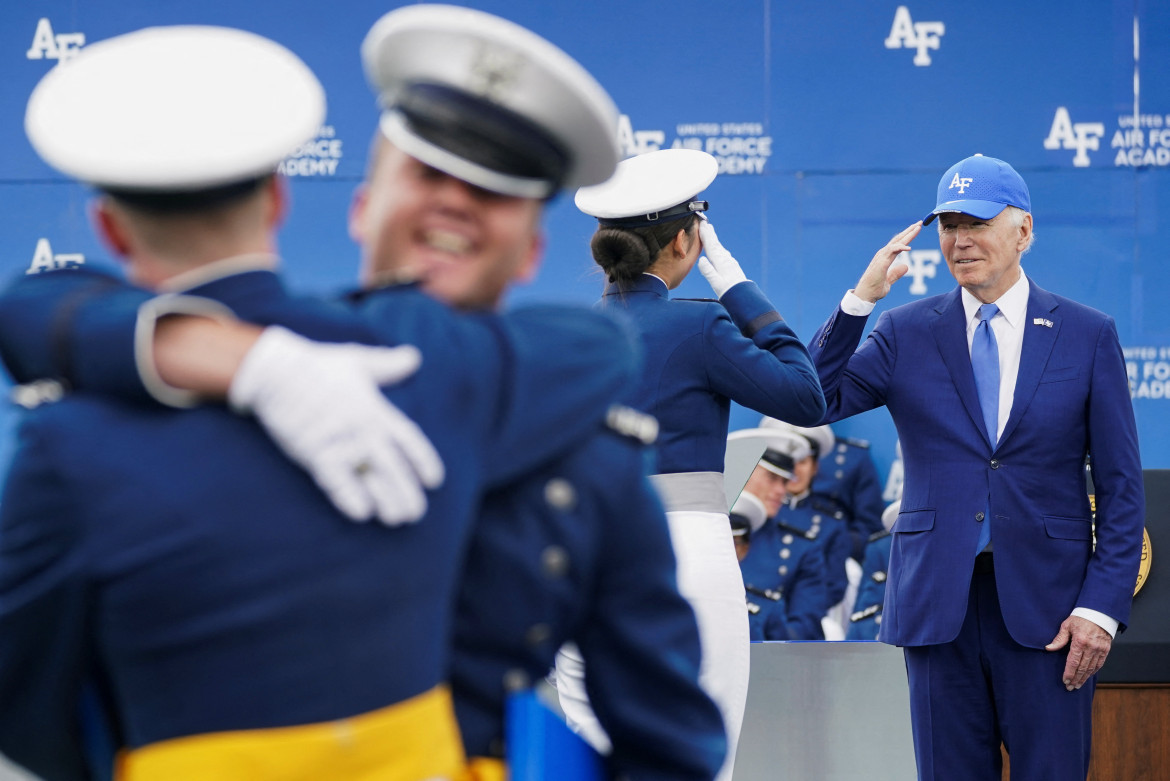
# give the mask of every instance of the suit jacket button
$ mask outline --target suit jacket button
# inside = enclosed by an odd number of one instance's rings
[[[998,469],[1000,465],[999,461],[995,459],[990,460],[990,465],[992,469]]]
[[[985,513],[981,511],[981,512],[976,513],[975,518],[976,521],[980,522],[984,521],[985,517]]]

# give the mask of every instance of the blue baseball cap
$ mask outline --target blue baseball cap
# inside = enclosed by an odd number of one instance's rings
[[[1010,164],[998,159],[977,154],[959,162],[946,171],[938,185],[936,207],[922,221],[926,226],[938,215],[944,213],[961,213],[982,219],[990,219],[996,216],[1007,206],[1015,206],[1027,212],[1031,211],[1029,191],[1023,179]]]

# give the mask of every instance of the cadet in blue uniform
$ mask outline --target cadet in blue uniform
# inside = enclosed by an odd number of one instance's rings
[[[660,425],[655,482],[664,498],[679,566],[679,587],[696,611],[703,645],[702,682],[723,712],[731,748],[720,778],[730,778],[746,697],[749,661],[748,628],[743,609],[744,591],[729,533],[722,473],[731,400],[764,413],[807,424],[817,423],[824,399],[806,350],[760,290],[745,274],[701,214],[708,205],[696,197],[714,180],[718,167],[714,157],[695,150],[667,149],[626,159],[608,182],[577,191],[576,206],[600,221],[591,243],[592,255],[609,279],[600,306],[628,314],[642,335],[645,371],[630,404],[658,419]],[[719,301],[670,300],[668,291],[678,286],[697,263]]]
[[[644,476],[645,444],[654,439],[655,421],[628,408],[613,408],[605,422],[576,437],[582,444],[537,471],[492,492],[484,500],[463,565],[451,674],[455,711],[476,778],[503,777],[504,695],[547,672],[559,643],[573,637],[588,657],[595,674],[589,679],[601,719],[614,738],[609,767],[631,778],[710,779],[719,767],[725,750],[720,712],[698,686],[699,645],[694,616],[675,586],[675,563],[660,502]],[[454,265],[442,254],[399,246],[385,224],[396,215],[389,196],[409,195],[417,172],[436,185],[438,206],[449,221],[466,214],[486,219],[469,205],[483,200],[504,208],[516,208],[507,190],[534,184],[495,174],[478,186],[469,182],[485,175],[467,160],[445,161],[451,172],[421,171],[422,164],[398,151],[418,142],[402,135],[403,127],[384,119],[368,186],[360,191],[353,213],[352,232],[366,243],[363,279],[416,277],[426,292],[465,309],[496,306],[512,279],[530,274],[537,258],[523,253],[469,253]],[[533,36],[495,17],[467,10],[417,8],[391,13],[372,30],[363,49],[367,70],[382,93],[399,94],[404,78],[418,78],[418,62],[395,60],[391,54],[404,48],[427,48],[426,36],[439,20],[447,53],[457,44],[475,47],[485,44],[530,59]],[[560,92],[567,74],[529,73]]]
[[[885,505],[882,496],[882,485],[867,441],[848,437],[835,437],[831,449],[821,454],[817,474],[812,487],[812,493],[828,496],[842,506],[847,516],[852,546],[850,556],[857,561],[862,561],[867,540],[873,535],[882,532],[881,515]]]
[[[781,641],[789,639],[786,614],[786,605],[780,592],[772,589],[764,589],[745,583],[750,640],[754,642],[770,640]],[[761,528],[767,520],[765,507],[754,495],[741,493],[731,510],[730,521],[737,558],[742,563],[750,550],[753,528]]]
[[[774,427],[789,431],[803,437],[809,444],[809,455],[795,461],[793,478],[788,481],[786,498],[777,516],[777,523],[802,534],[822,547],[826,566],[825,577],[829,603],[829,624],[826,629],[826,639],[844,639],[843,613],[853,604],[849,588],[849,562],[852,545],[849,533],[849,518],[843,506],[829,497],[814,493],[810,488],[819,470],[820,454],[830,450],[835,439],[828,426],[800,427],[766,416],[761,422],[761,428]],[[860,568],[854,563],[854,583]],[[848,595],[848,603],[841,607]]]
[[[850,618],[850,624],[846,632],[846,640],[876,640],[880,626],[892,541],[891,529],[899,511],[900,502],[894,502],[886,508],[881,517],[883,529],[871,536],[865,550],[862,574],[856,600]]]
[[[824,640],[822,621],[829,606],[822,545],[805,530],[780,523],[780,509],[787,495],[787,484],[792,479],[796,462],[808,456],[810,449],[806,439],[790,432],[770,427],[733,432],[728,439],[761,439],[766,445],[763,456],[750,476],[737,504],[754,499],[764,507],[767,520],[758,530],[754,530],[751,548],[740,564],[744,586],[780,594],[784,601],[788,640]]]
[[[461,772],[462,753],[445,684],[458,559],[482,484],[503,482],[598,428],[602,411],[633,370],[620,327],[587,311],[535,310],[502,318],[458,319],[411,287],[374,291],[345,306],[293,299],[273,275],[272,230],[281,212],[282,194],[271,175],[279,161],[315,133],[325,115],[321,88],[299,59],[269,41],[223,28],[158,28],[90,45],[67,68],[50,71],[31,99],[26,127],[46,161],[103,189],[98,220],[112,247],[126,254],[132,278],[155,285],[196,270],[193,291],[220,301],[243,317],[339,342],[416,343],[426,359],[409,382],[389,392],[400,408],[416,419],[451,472],[444,485],[429,492],[422,522],[394,529],[346,523],[306,475],[274,448],[259,425],[215,406],[179,411],[135,406],[79,392],[25,415],[0,515],[0,750],[48,780],[89,777],[78,725],[83,691],[95,691],[118,745],[120,779],[450,778]],[[126,378],[139,363],[132,347],[136,316],[149,296],[87,271],[27,277],[0,304],[4,354],[18,379],[53,375],[83,382],[93,372]],[[326,368],[360,367],[387,356],[352,346],[315,346],[278,327],[261,334],[232,385],[233,401],[252,407],[267,425],[319,378],[304,357],[340,356]]]

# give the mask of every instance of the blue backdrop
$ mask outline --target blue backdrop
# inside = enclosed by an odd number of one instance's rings
[[[1114,315],[1127,355],[1146,468],[1170,468],[1170,321],[1160,312],[1170,291],[1169,228],[1160,221],[1159,201],[1170,196],[1170,4],[1142,0],[984,1],[975,12],[951,2],[918,1],[908,5],[870,0],[750,0],[719,4],[696,0],[565,3],[485,0],[463,3],[511,18],[558,43],[599,78],[623,112],[619,129],[627,155],[673,145],[700,148],[719,156],[722,174],[706,193],[721,239],[802,336],[809,337],[887,238],[929,211],[941,172],[975,151],[1009,160],[1031,185],[1037,240],[1023,267],[1041,285]],[[322,79],[329,94],[329,118],[316,139],[283,165],[292,183],[293,210],[280,242],[290,278],[301,289],[334,290],[354,279],[357,253],[346,233],[345,215],[375,124],[375,104],[361,71],[357,47],[374,19],[399,4],[366,0],[254,2],[151,0],[23,0],[0,9],[0,150],[0,271],[6,275],[79,264],[112,263],[88,228],[86,189],[64,180],[35,157],[23,133],[24,106],[31,89],[47,70],[82,46],[138,27],[179,22],[240,26],[276,39],[300,54]],[[539,278],[514,298],[592,302],[602,287],[586,246],[595,224],[563,197],[548,211],[548,252]],[[911,272],[886,301],[891,306],[953,287],[931,228],[915,242]],[[887,415],[879,410],[836,425],[837,432],[867,439],[884,478],[894,457],[895,433]],[[10,454],[11,410],[0,411],[0,467]],[[680,295],[710,295],[697,272],[682,287]],[[736,408],[731,428],[755,425],[756,414]]]

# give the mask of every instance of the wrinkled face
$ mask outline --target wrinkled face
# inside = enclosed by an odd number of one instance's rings
[[[364,288],[401,279],[419,278],[428,293],[456,307],[468,309],[495,308],[510,283],[530,279],[536,272],[543,243],[540,226],[543,204],[539,200],[501,195],[478,188],[422,163],[382,139],[377,144],[367,184],[356,196],[350,217],[350,233],[363,247],[361,281]]]
[[[796,462],[793,469],[794,475],[792,479],[788,481],[787,486],[788,493],[794,495],[802,494],[810,488],[813,479],[817,472],[817,458],[813,456],[808,456]]]
[[[989,221],[959,213],[941,214],[938,218],[938,228],[941,250],[950,271],[960,285],[984,303],[994,302],[1019,279],[1021,254],[1027,246],[1032,227],[1031,215],[1025,214],[1021,225],[1016,225],[1012,215],[1006,209]]]
[[[774,517],[779,510],[787,494],[786,479],[762,466],[757,465],[745,485],[744,490],[756,496],[764,505],[768,518]]]

